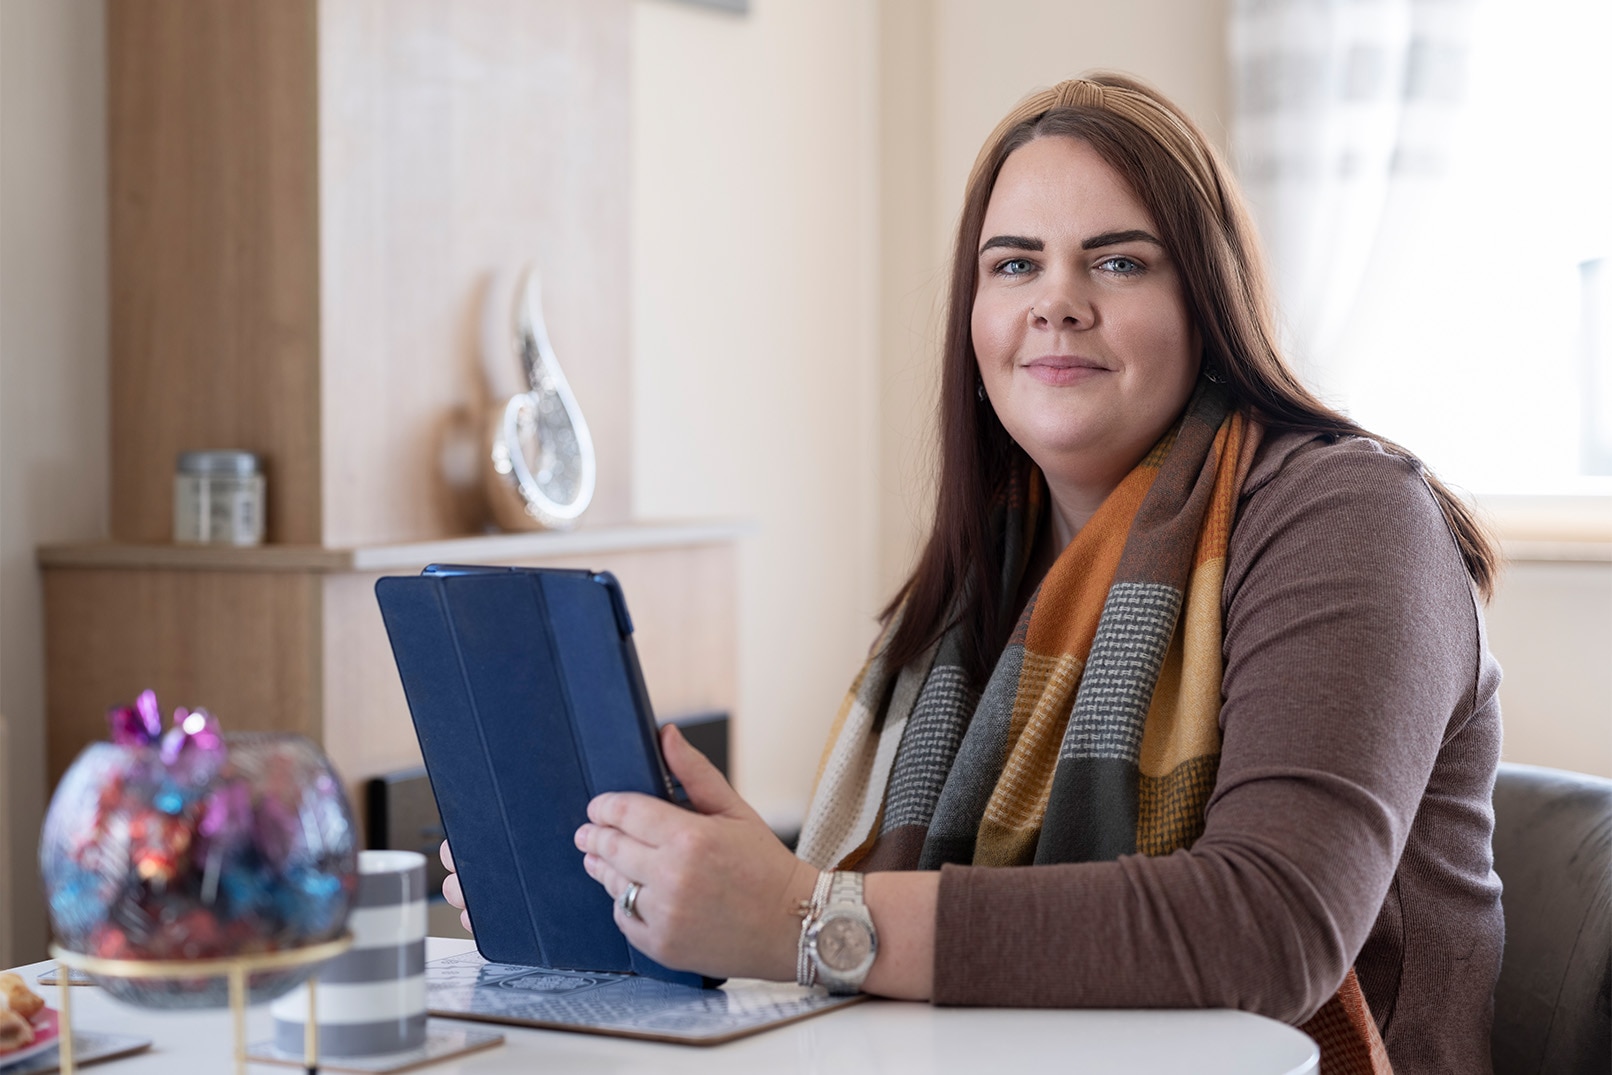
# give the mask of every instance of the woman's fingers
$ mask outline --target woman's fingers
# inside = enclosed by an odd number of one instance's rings
[[[672,774],[682,785],[695,809],[702,814],[726,814],[732,816],[748,816],[754,813],[737,794],[713,763],[687,740],[675,724],[666,724],[661,731],[662,750]]]
[[[661,729],[662,748],[669,768],[682,785],[696,811],[701,814],[723,816],[764,825],[757,814],[733,789],[715,766],[685,739],[675,725],[668,724]],[[619,829],[653,847],[664,846],[676,833],[685,830],[688,818],[684,810],[664,800],[637,793],[605,793],[590,801],[587,813],[593,823]]]
[[[584,857],[584,868],[592,878],[598,882],[608,896],[619,905],[621,895],[634,879],[624,874],[600,856],[589,854]]]
[[[447,839],[440,846],[439,855],[443,864],[449,872],[442,885],[442,892],[447,903],[461,910],[461,920],[468,932],[468,914],[459,878],[456,873],[450,848]]]
[[[598,795],[587,805],[588,820],[596,825],[618,830],[646,845],[653,847],[665,846],[684,827],[690,816],[689,812],[665,800],[634,792],[613,792]]]
[[[619,927],[635,947],[666,965],[721,976],[757,976],[787,979],[793,975],[800,925],[797,907],[811,893],[817,872],[786,849],[715,768],[672,727],[661,734],[668,765],[685,787],[696,810],[688,810],[649,795],[609,792],[589,802],[588,821],[576,831],[576,846],[585,853],[585,869],[615,902],[613,913]],[[628,918],[619,903],[632,882],[639,882],[634,917]]]
[[[447,902],[460,910],[460,921],[463,928],[467,933],[473,933],[469,913],[466,907],[461,885],[455,867],[448,841],[444,840],[440,845],[439,854],[442,863],[449,873],[442,886],[442,893]]]
[[[457,874],[451,874],[443,881],[442,892],[445,900],[451,905],[462,911],[466,909],[466,904],[459,879]]]
[[[590,857],[597,858],[606,863],[614,870],[631,879],[643,880],[655,869],[654,859],[655,849],[637,840],[618,829],[589,823],[578,829],[575,838],[576,846]],[[618,896],[622,885],[611,890]]]
[[[584,869],[599,883],[614,904],[614,915],[619,928],[626,932],[646,924],[645,892],[651,887],[616,868],[606,860],[594,854],[584,856]],[[632,916],[626,915],[621,904],[621,897],[634,882],[639,885],[638,895],[634,899],[634,912]]]

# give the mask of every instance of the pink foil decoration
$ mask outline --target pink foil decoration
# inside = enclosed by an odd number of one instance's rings
[[[169,778],[180,789],[198,790],[206,786],[226,763],[227,749],[217,720],[204,709],[187,712],[182,706],[174,712],[174,724],[164,736],[161,744],[160,757]]]
[[[140,694],[135,706],[119,706],[108,710],[108,717],[112,742],[123,746],[136,746],[156,744],[161,736],[161,715],[154,692],[148,689]]]
[[[161,745],[161,757],[164,764],[173,767],[187,754],[216,755],[221,761],[224,748],[224,742],[217,720],[203,708],[188,712],[183,706],[175,709],[173,725],[163,737]]]
[[[251,786],[244,780],[230,780],[218,787],[207,796],[197,828],[199,835],[210,845],[216,844],[228,848],[243,842],[251,836],[253,815]]]
[[[136,707],[146,726],[150,730],[153,740],[161,734],[161,711],[154,690],[146,689],[137,697]]]

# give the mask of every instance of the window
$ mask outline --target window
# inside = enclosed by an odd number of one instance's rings
[[[1487,0],[1473,10],[1465,103],[1448,142],[1447,166],[1437,180],[1389,200],[1352,315],[1322,385],[1325,395],[1368,428],[1402,442],[1451,483],[1480,494],[1612,494],[1612,62],[1612,4],[1602,0]]]

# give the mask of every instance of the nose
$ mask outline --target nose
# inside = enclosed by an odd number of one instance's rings
[[[1044,278],[1045,284],[1034,297],[1028,312],[1032,325],[1038,328],[1089,327],[1093,320],[1094,314],[1088,297],[1075,281],[1059,273],[1050,273]]]

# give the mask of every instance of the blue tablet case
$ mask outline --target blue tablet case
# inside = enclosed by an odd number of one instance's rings
[[[573,839],[593,795],[627,789],[681,802],[682,791],[665,772],[621,586],[611,574],[572,570],[432,565],[419,577],[382,577],[375,589],[438,808],[453,852],[480,953],[491,962],[575,970],[631,972],[682,984],[705,985],[701,976],[667,969],[629,946],[613,920],[610,896],[585,872]]]

